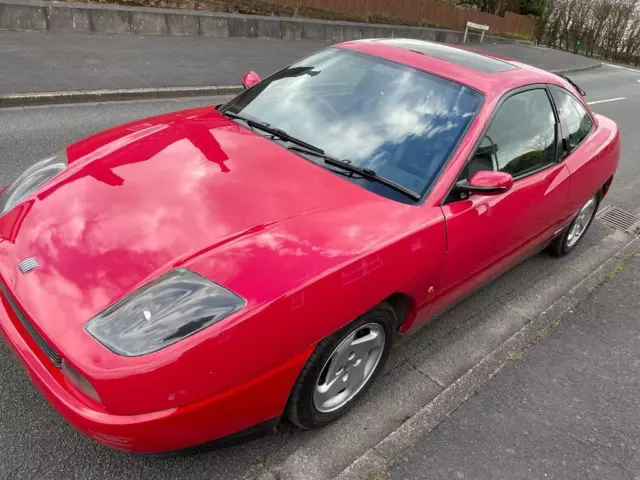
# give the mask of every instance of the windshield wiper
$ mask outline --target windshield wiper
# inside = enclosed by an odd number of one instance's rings
[[[319,157],[323,159],[325,163],[359,175],[364,178],[384,185],[406,195],[415,200],[420,200],[421,196],[410,190],[392,181],[380,176],[373,170],[356,166],[351,164],[347,161],[342,161],[327,154],[321,149],[302,140],[295,138],[279,128],[271,127],[268,123],[256,121],[228,111],[225,111],[220,113],[230,118],[240,120],[244,122],[251,127],[257,129],[264,131],[282,140],[298,145],[298,147],[294,146],[288,147],[289,150],[297,151]]]
[[[420,200],[421,196],[418,194],[386,178],[378,176],[374,170],[353,165],[346,161],[340,160],[325,153],[319,149],[309,150],[293,146],[288,149],[308,154],[322,158],[326,164],[337,167],[350,172],[360,175],[362,178],[382,184],[390,188],[406,195],[415,200]]]
[[[278,128],[272,127],[268,123],[256,121],[237,114],[226,111],[223,111],[222,115],[235,119],[243,121],[249,125],[250,127],[264,131],[280,139],[296,144],[319,154],[324,154],[323,150],[308,143],[294,137],[290,135],[286,132]]]

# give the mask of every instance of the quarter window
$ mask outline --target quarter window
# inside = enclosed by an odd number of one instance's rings
[[[535,89],[511,96],[502,104],[478,150],[485,158],[486,166],[492,165],[494,169],[508,173],[515,177],[522,176],[540,169],[555,162],[555,151],[556,139],[555,116],[548,96],[545,89]]]
[[[571,150],[575,149],[591,131],[593,126],[593,122],[590,116],[582,104],[570,94],[558,88],[553,87],[552,92],[560,117],[568,131],[564,133],[568,136],[569,146]]]

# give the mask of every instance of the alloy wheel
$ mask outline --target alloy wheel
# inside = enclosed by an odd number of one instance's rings
[[[338,410],[349,402],[368,382],[381,359],[385,344],[385,332],[382,326],[376,323],[368,323],[358,328],[348,336],[336,347],[323,367],[315,385],[313,396],[314,407],[320,412],[326,413]]]
[[[571,247],[577,243],[584,233],[589,225],[590,222],[595,213],[597,206],[597,196],[592,196],[585,204],[574,221],[567,237],[567,247]]]

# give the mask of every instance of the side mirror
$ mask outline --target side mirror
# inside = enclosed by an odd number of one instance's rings
[[[253,71],[250,71],[244,75],[242,79],[242,84],[246,90],[247,89],[248,89],[259,83],[261,79],[257,73]]]
[[[497,195],[505,192],[512,188],[513,184],[513,178],[509,173],[494,171],[480,171],[471,176],[468,180],[462,180],[456,183],[456,186],[459,191],[481,195]]]

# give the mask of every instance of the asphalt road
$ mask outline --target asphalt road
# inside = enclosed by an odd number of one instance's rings
[[[82,436],[64,422],[38,393],[4,344],[0,341],[0,479],[65,479],[69,478],[122,480],[143,479],[183,479],[252,478],[261,472],[264,465],[288,468],[287,459],[292,454],[308,462],[296,468],[307,468],[323,463],[339,462],[336,468],[343,468],[350,460],[344,452],[358,452],[386,433],[381,428],[391,428],[441,390],[437,385],[427,383],[402,361],[404,350],[427,350],[429,333],[442,332],[445,344],[450,330],[441,326],[453,320],[451,316],[444,316],[437,327],[405,343],[395,354],[390,368],[364,402],[339,424],[317,432],[301,432],[284,427],[275,435],[236,447],[187,458],[161,460],[137,457],[107,449]],[[111,125],[154,114],[214,102],[215,98],[192,100],[155,101],[0,110],[0,185],[10,181],[27,165],[75,140]],[[621,126],[624,145],[620,169],[607,201],[633,211],[640,207],[640,165],[637,161],[640,145],[637,127],[640,123],[640,72],[606,67],[572,76],[587,90],[590,102],[622,97],[626,99],[594,105],[595,110],[616,120]],[[502,299],[514,298],[528,294],[528,288],[534,280],[544,280],[551,270],[558,271],[567,266],[542,254],[526,262],[510,273],[502,285]],[[608,232],[595,226],[581,248],[595,248]],[[476,296],[477,303],[489,295],[491,290],[485,290]],[[393,416],[385,409],[395,407]]]
[[[1,74],[0,93],[79,90],[92,89],[218,85],[238,85],[243,75],[251,69],[265,76],[327,45],[318,41],[290,41],[270,39],[157,36],[119,35],[99,35],[68,33],[6,32],[0,32],[0,71],[12,71],[10,75]]]
[[[328,42],[263,39],[160,36],[70,34],[66,33],[49,34],[30,32],[0,32],[0,93],[12,93],[94,89],[214,85],[228,84],[237,85],[248,70],[254,70],[264,77],[305,56],[329,45]],[[551,70],[588,66],[599,62],[564,52],[517,44],[499,45],[484,43],[473,48],[490,51]]]

